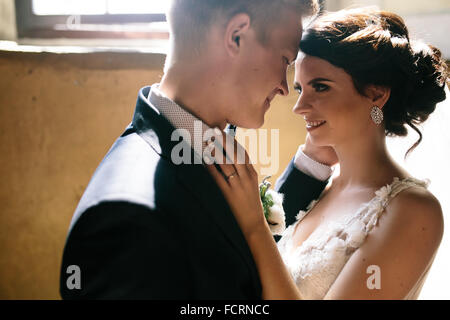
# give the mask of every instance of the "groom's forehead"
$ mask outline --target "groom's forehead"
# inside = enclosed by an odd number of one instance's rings
[[[279,23],[271,29],[269,37],[271,45],[282,49],[287,50],[296,56],[298,51],[303,31],[303,27],[301,19],[299,16],[291,16],[288,22]]]

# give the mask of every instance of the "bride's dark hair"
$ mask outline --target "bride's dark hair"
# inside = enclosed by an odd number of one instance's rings
[[[429,115],[435,110],[436,104],[446,99],[445,86],[448,81],[448,68],[446,63],[442,58],[440,50],[423,42],[410,40],[408,30],[402,18],[396,14],[371,8],[357,8],[323,14],[313,21],[307,28],[300,44],[300,50],[306,54],[324,59],[334,65],[343,69],[351,75],[356,89],[363,96],[367,85],[378,85],[391,88],[391,97],[383,108],[386,136],[407,136],[407,125],[414,129],[420,136],[419,140],[408,150],[407,154],[415,148],[422,140],[422,134],[416,126],[428,119]]]

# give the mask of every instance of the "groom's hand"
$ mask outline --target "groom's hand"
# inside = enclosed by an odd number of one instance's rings
[[[314,160],[318,162],[328,166],[332,166],[338,163],[338,158],[336,154],[334,148],[330,147],[317,146],[313,144],[308,132],[306,139],[303,149],[303,153]]]

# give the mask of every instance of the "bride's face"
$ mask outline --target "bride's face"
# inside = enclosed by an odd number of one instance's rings
[[[296,61],[296,67],[294,87],[299,94],[298,100],[294,108],[294,112],[303,116],[306,122],[306,128],[310,135],[313,143],[320,146],[334,146],[350,141],[356,137],[365,137],[370,124],[370,114],[371,104],[369,99],[359,94],[355,87],[351,76],[342,69],[337,67],[322,59],[300,53]]]

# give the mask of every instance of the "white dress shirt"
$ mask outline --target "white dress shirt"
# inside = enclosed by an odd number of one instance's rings
[[[305,154],[302,150],[303,144],[298,149],[296,154],[294,158],[294,163],[295,167],[304,173],[321,181],[325,181],[329,179],[333,173],[333,169],[329,166],[320,163],[312,159]]]

